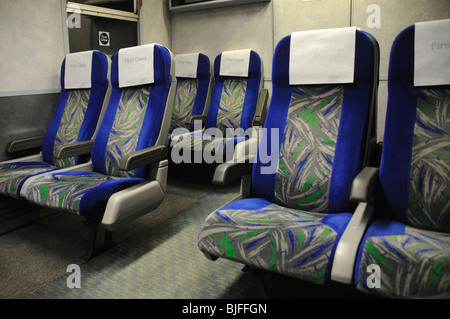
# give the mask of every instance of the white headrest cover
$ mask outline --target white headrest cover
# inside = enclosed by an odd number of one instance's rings
[[[197,78],[197,73],[199,53],[192,53],[190,54],[184,54],[176,55],[175,58],[175,69],[176,75],[177,77],[192,78]]]
[[[248,72],[249,68],[250,58],[251,49],[244,49],[246,50],[226,51],[222,52],[221,59],[219,76],[231,76],[244,77],[248,77]]]
[[[120,88],[125,87],[154,83],[154,44],[149,44],[133,47],[120,49],[118,55],[118,79]]]
[[[318,30],[295,32],[291,34],[290,45],[289,77],[291,85],[316,84],[353,83],[354,79],[355,46],[356,40],[356,27],[350,27],[346,28],[342,28]]]
[[[91,81],[92,63],[93,51],[83,51],[85,52],[72,53],[67,55],[65,61],[64,88],[67,89],[84,89],[91,88]]]
[[[420,86],[443,85],[450,85],[450,19],[421,22],[415,24],[415,55],[414,59],[415,63],[414,68],[414,86]]]

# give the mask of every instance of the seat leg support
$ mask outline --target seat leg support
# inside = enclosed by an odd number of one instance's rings
[[[99,223],[97,222],[87,222],[85,223],[88,228],[88,238],[86,252],[82,259],[89,260],[95,257],[104,252],[115,245],[112,238],[113,232],[105,230],[104,236],[104,240],[102,245],[98,247],[97,246],[98,229]]]
[[[271,277],[272,274],[267,271],[266,271],[246,265],[245,265],[242,271],[250,273],[256,276],[260,281],[264,289],[264,291],[269,299],[276,299],[281,297],[276,293],[278,289],[275,289],[276,284],[275,286],[272,276]]]

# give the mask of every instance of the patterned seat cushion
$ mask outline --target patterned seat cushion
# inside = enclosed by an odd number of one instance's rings
[[[344,86],[318,86],[298,86],[293,88],[284,134],[285,138],[280,148],[280,160],[275,185],[275,199],[285,206],[319,212],[328,212],[328,196],[334,156],[340,120],[341,109],[343,98]]]
[[[11,163],[4,165],[0,165],[0,193],[15,198],[19,198],[21,186],[28,177],[53,170],[60,168],[69,167],[77,164],[77,157],[69,157],[71,158],[59,159],[53,158],[53,165],[46,162],[21,162]],[[68,96],[54,141],[52,148],[53,151],[58,145],[73,143],[77,141],[87,108],[91,91],[89,88],[84,90],[72,90],[68,92]]]
[[[136,184],[145,181],[141,178],[125,178],[109,176],[93,172],[67,172],[59,173],[55,173],[43,175],[39,178],[28,188],[26,197],[30,202],[38,204],[42,206],[59,209],[78,215],[87,216],[99,213],[102,213],[110,196],[116,192]]]
[[[228,159],[232,160],[235,147],[237,143],[247,140],[249,136],[241,136],[243,132],[240,128],[242,113],[244,104],[247,81],[246,79],[226,79],[223,86],[220,101],[217,112],[216,126],[208,128],[201,133],[194,132],[187,136],[179,136],[175,144],[176,148],[183,149],[183,152],[188,151],[200,152],[213,155],[215,159],[206,159],[208,163],[215,161],[220,163]]]
[[[408,193],[404,200],[407,204],[403,214],[393,211],[398,217],[405,216],[404,222],[380,220],[371,225],[363,242],[359,254],[355,280],[359,290],[392,298],[450,298],[450,205],[449,196],[450,176],[450,163],[448,155],[450,148],[450,127],[447,123],[450,118],[449,100],[450,89],[420,89],[417,93],[417,106],[415,112],[414,132],[412,142],[411,161]],[[381,287],[370,289],[366,281],[367,267],[372,264],[380,265]]]
[[[87,109],[91,92],[91,89],[81,89],[79,90],[73,90],[69,91],[69,95],[66,104],[56,135],[53,150],[59,145],[64,144],[69,144],[77,142],[83,123]],[[60,168],[70,167],[78,163],[76,157],[71,157],[64,159],[53,159],[54,165]]]
[[[102,166],[104,166],[104,171],[101,171],[106,175],[126,177],[132,177],[136,175],[136,170],[126,172],[119,170],[119,164],[122,157],[135,151],[138,149],[140,134],[148,107],[148,102],[150,97],[152,85],[143,85],[145,86],[124,88],[121,95],[109,135],[105,140],[106,144],[106,152],[101,154]]]
[[[209,215],[205,222],[199,237],[199,247],[204,253],[226,258],[259,268],[273,271],[319,284],[323,284],[328,276],[334,254],[336,244],[351,217],[349,213],[327,215],[288,208],[274,204],[262,199],[245,199],[230,204]]]
[[[440,231],[450,232],[450,114],[450,88],[440,89],[420,89],[418,96],[416,119],[413,139],[411,169],[410,174],[411,178],[408,198],[407,223],[413,226]]]
[[[223,88],[220,102],[219,107],[217,114],[216,127],[226,136],[226,129],[236,129],[241,127],[241,121],[245,98],[247,86],[247,79],[228,79],[224,81]]]
[[[197,92],[198,80],[194,79],[181,78],[177,80],[177,87],[175,99],[171,120],[171,124],[169,132],[174,132],[172,131],[178,128],[184,128],[189,129],[189,125],[185,123],[186,118],[192,114],[194,107]]]
[[[26,179],[31,176],[57,169],[57,167],[44,162],[14,162],[16,163],[11,163],[0,165],[0,194],[6,195],[15,198],[19,198],[21,186]]]
[[[351,218],[355,205],[350,200],[351,183],[361,169],[367,120],[371,107],[370,98],[374,83],[375,46],[371,39],[362,32],[357,31],[354,84],[331,84],[291,85],[289,81],[289,63],[291,36],[287,36],[278,43],[274,53],[272,70],[273,90],[256,161],[253,165],[252,178],[252,193],[256,198],[241,200],[228,205],[208,216],[199,235],[199,248],[208,256],[225,257],[258,268],[319,284],[325,284],[329,279],[336,246]]]
[[[214,161],[221,163],[226,160],[230,160],[233,158],[234,150],[237,144],[248,139],[249,138],[244,136],[228,137],[217,137],[212,135],[196,133],[192,133],[188,136],[180,136],[174,145],[174,150],[182,150],[183,154],[186,152],[200,152],[205,157],[210,155],[214,158],[206,162]]]
[[[122,91],[110,132],[103,157],[106,174],[94,172],[71,172],[55,173],[33,180],[28,187],[26,197],[29,201],[47,207],[63,209],[74,214],[88,216],[102,211],[101,207],[105,205],[108,198],[117,191],[146,180],[142,178],[134,178],[136,170],[128,171],[120,171],[119,166],[121,158],[125,155],[135,151],[138,143],[139,135],[147,109],[148,101],[152,85],[145,86],[126,88]]]
[[[371,227],[363,240],[363,244],[360,249],[358,266],[355,271],[355,278],[358,289],[370,293],[391,298],[450,298],[450,234],[423,230],[392,221],[384,220],[378,220]],[[373,287],[373,281],[368,277],[373,273],[367,269],[371,265],[379,265],[379,287]]]

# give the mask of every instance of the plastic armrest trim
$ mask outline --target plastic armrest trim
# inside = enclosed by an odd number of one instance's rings
[[[350,201],[361,202],[367,202],[373,197],[376,187],[378,183],[378,176],[379,168],[375,167],[365,167],[356,177],[353,181],[352,186],[350,197]]]
[[[245,160],[234,162],[229,162],[223,163],[217,166],[215,172],[214,171],[213,183],[217,185],[226,185],[235,181],[242,178],[243,176],[251,174],[252,170],[253,163],[250,161],[250,157],[246,155]]]
[[[357,208],[352,217],[340,240],[337,244],[331,272],[331,279],[334,281],[349,284],[353,283],[354,271],[359,248],[363,237],[369,225],[373,219],[374,213],[374,207],[372,203],[363,202],[358,204]]]
[[[42,146],[44,135],[37,135],[39,136],[35,136],[16,140],[9,141],[6,147],[6,152],[8,153],[12,153],[25,150],[31,149]]]
[[[125,156],[122,159],[119,165],[119,170],[127,171],[131,170],[157,162],[163,160],[167,159],[168,155],[168,150],[166,146],[162,145],[158,145],[156,146],[150,147]]]
[[[188,124],[193,124],[195,120],[201,120],[203,124],[206,119],[206,115],[191,115],[193,116],[189,116],[185,119],[185,123]]]
[[[70,157],[88,154],[91,152],[93,144],[93,140],[87,140],[89,141],[85,141],[68,144],[64,144],[58,145],[55,149],[54,153],[54,157],[57,159],[69,158]]]

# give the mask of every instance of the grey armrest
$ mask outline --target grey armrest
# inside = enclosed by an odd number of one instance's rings
[[[166,146],[162,145],[159,145],[151,147],[136,152],[123,157],[119,165],[119,170],[127,171],[135,169],[156,162],[167,159],[168,155],[168,150]]]
[[[90,154],[93,144],[93,140],[87,140],[89,141],[85,141],[68,144],[62,144],[57,146],[54,151],[54,157],[57,159],[62,159],[77,156],[83,155]]]
[[[365,167],[356,177],[353,181],[352,186],[350,197],[350,201],[361,202],[368,202],[374,194],[378,181],[378,176],[379,168],[373,167]]]
[[[359,202],[359,203],[351,219],[337,245],[333,262],[331,273],[331,280],[339,282],[349,284],[353,282],[354,269],[359,248],[362,239],[368,227],[372,221],[374,216],[374,205],[375,192],[378,181],[378,168],[370,167],[365,167],[357,176],[353,182],[351,194],[351,200]]]
[[[253,126],[264,126],[265,118],[266,120],[267,110],[268,94],[268,90],[266,89],[261,89],[259,94],[258,97],[257,105],[256,109],[259,110],[259,113],[255,115],[254,119],[253,120]]]
[[[197,120],[201,120],[203,124],[204,123],[206,119],[206,115],[191,115],[193,116],[189,116],[185,119],[185,123],[188,124],[192,124]]]
[[[44,137],[44,135],[37,135],[39,136],[34,136],[32,137],[15,140],[8,142],[7,146],[6,147],[6,151],[7,153],[11,153],[30,149],[41,147]]]
[[[244,162],[229,162],[223,163],[217,166],[213,178],[213,183],[219,185],[226,185],[240,179],[244,176],[252,173],[252,164],[248,159]]]

